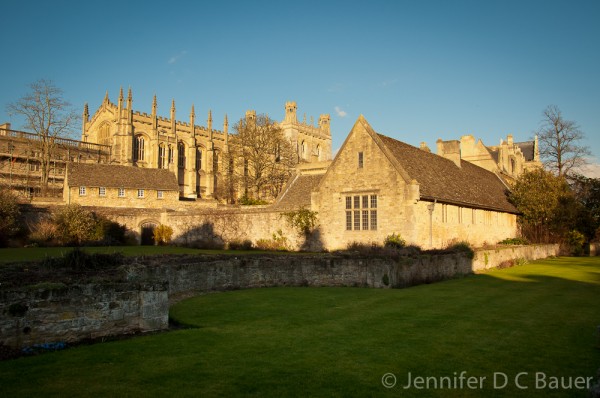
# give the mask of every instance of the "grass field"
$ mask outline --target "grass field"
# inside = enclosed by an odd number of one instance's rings
[[[271,288],[210,294],[183,301],[171,308],[171,317],[193,328],[120,341],[72,348],[64,351],[0,362],[0,396],[209,396],[398,396],[503,397],[528,396],[587,397],[587,390],[575,387],[551,389],[554,376],[573,383],[595,375],[600,365],[600,337],[596,326],[600,324],[600,258],[591,258],[557,258],[440,283],[399,290],[348,288]],[[388,389],[382,385],[382,375],[395,374],[397,385]],[[461,374],[475,379],[470,390],[465,378],[460,389]],[[429,378],[429,388],[415,383],[417,377]],[[445,384],[445,388],[433,388],[433,380]],[[529,389],[519,389],[515,384],[516,375],[520,385]],[[387,376],[384,381],[391,384],[394,378]],[[413,383],[407,388],[409,373]]]
[[[126,256],[135,256],[165,254],[250,254],[266,253],[263,251],[253,250],[249,251],[209,250],[170,246],[100,246],[98,247],[83,247],[82,250],[91,253],[113,253],[117,252],[122,253]],[[74,248],[70,247],[31,247],[29,248],[4,248],[0,249],[0,263],[23,261],[35,261],[44,259],[46,257],[60,257]],[[271,254],[279,252],[267,252]]]

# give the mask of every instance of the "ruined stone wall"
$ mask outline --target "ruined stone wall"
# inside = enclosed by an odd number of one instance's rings
[[[512,246],[490,249],[481,249],[476,251],[472,265],[473,271],[477,272],[499,267],[508,267],[516,265],[522,262],[542,259],[559,255],[560,246],[557,244],[543,244],[539,245]]]
[[[385,258],[357,258],[347,255],[280,255],[160,256],[133,259],[123,267],[124,282],[94,283],[67,286],[47,283],[0,291],[0,344],[21,347],[42,343],[65,341],[69,342],[106,336],[167,329],[169,304],[182,298],[213,291],[280,286],[338,286],[384,288],[399,288],[444,280],[498,266],[513,266],[521,260],[533,260],[558,254],[558,245],[511,247],[477,252],[473,260],[462,254],[428,255],[395,259]]]
[[[150,282],[146,281],[139,283],[92,283],[80,285],[42,284],[11,290],[0,291],[0,343],[14,347],[24,347],[36,344],[55,342],[72,342],[108,336],[160,330],[168,328],[168,303],[167,284],[163,282]]]

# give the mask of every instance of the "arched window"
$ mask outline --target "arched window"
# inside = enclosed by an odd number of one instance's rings
[[[219,162],[219,156],[217,151],[214,151],[213,158],[213,169],[215,173],[218,172],[219,168],[218,164]]]
[[[168,148],[168,162],[169,164],[173,164],[174,162],[174,147],[171,145],[169,145]]]
[[[300,156],[302,159],[306,159],[306,142],[304,141],[302,141],[300,151],[301,151]]]
[[[181,168],[185,168],[185,159],[186,161],[185,154],[185,146],[181,141],[178,145],[178,167]]]
[[[134,144],[134,161],[143,161],[144,159],[144,137],[140,135],[139,135],[135,137]]]
[[[158,150],[159,148],[158,155],[158,168],[167,168],[167,149],[164,144],[160,144]]]
[[[320,158],[321,149],[319,144],[318,146],[317,144],[316,150],[316,154],[317,158]]]

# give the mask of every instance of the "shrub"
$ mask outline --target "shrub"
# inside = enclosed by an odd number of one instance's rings
[[[277,233],[272,233],[272,239],[261,239],[257,240],[256,244],[256,248],[260,250],[277,251],[290,251],[290,246],[288,240],[283,234],[281,230],[278,230]]]
[[[498,244],[503,245],[530,245],[529,241],[525,238],[519,237],[515,237],[517,238],[508,238],[498,242]]]
[[[583,254],[583,246],[585,242],[585,236],[576,230],[572,230],[566,234],[566,242],[570,249],[572,255],[579,256]]]
[[[121,245],[126,243],[127,239],[126,235],[127,229],[124,225],[122,225],[103,216],[97,216],[96,219],[97,226],[96,229],[97,231],[95,235],[98,237],[101,244],[110,245]]]
[[[448,245],[448,247],[444,250],[450,253],[465,253],[469,259],[473,259],[475,254],[469,243],[464,241],[462,242],[454,242]]]
[[[9,239],[13,238],[20,230],[19,225],[20,210],[19,208],[17,196],[7,189],[0,189],[0,247],[5,247],[8,243]]]
[[[256,199],[249,197],[246,194],[239,199],[239,203],[242,205],[265,205],[269,203],[265,201],[260,199]]]
[[[406,245],[406,241],[402,238],[400,234],[393,233],[393,234],[387,236],[384,241],[384,247],[402,248]]]
[[[121,253],[114,253],[110,254],[102,253],[96,253],[90,254],[78,248],[69,251],[62,257],[45,258],[42,263],[42,267],[53,268],[64,268],[77,270],[94,269],[118,266],[122,264],[124,260],[124,255]]]
[[[247,239],[243,241],[239,240],[230,241],[228,244],[228,249],[231,250],[251,250],[253,247],[253,242]]]
[[[154,241],[159,245],[163,245],[167,244],[171,241],[173,233],[173,229],[169,226],[161,224],[154,229]]]
[[[389,284],[389,277],[387,273],[385,273],[382,278],[382,283],[386,286],[390,285]]]
[[[218,239],[201,239],[193,240],[184,246],[196,249],[209,250],[222,250],[225,248],[225,244],[222,240],[217,238]]]
[[[64,245],[80,245],[85,242],[98,238],[97,233],[98,233],[96,220],[92,212],[77,204],[72,204],[66,206],[54,214],[54,223],[56,224],[58,240]]]
[[[283,213],[287,220],[289,225],[297,231],[299,235],[303,235],[308,236],[316,226],[318,213],[302,207],[299,209],[294,211]]]
[[[31,242],[39,246],[50,246],[53,244],[53,240],[56,239],[58,233],[56,225],[52,220],[46,219],[42,219],[35,224],[32,228],[29,238]]]

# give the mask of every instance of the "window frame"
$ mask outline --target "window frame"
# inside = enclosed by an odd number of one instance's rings
[[[367,194],[345,193],[345,200],[341,203],[345,203],[345,219],[346,231],[376,231],[378,228],[378,217],[377,213],[378,209],[378,194]]]

